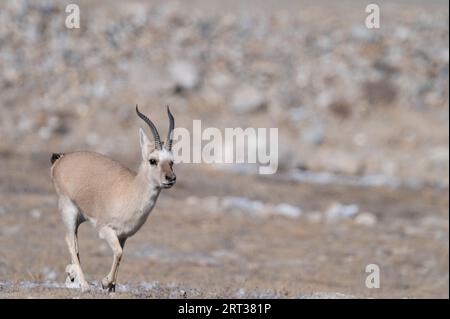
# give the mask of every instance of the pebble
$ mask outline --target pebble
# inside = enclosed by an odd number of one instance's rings
[[[57,272],[54,270],[48,267],[44,267],[41,272],[47,281],[48,280],[52,281],[55,280],[57,277]]]
[[[197,69],[194,64],[184,61],[175,61],[170,65],[169,70],[171,76],[175,83],[176,88],[184,90],[191,90],[197,87],[200,82],[200,78],[199,73]]]
[[[363,212],[356,216],[354,220],[356,224],[371,227],[377,224],[377,219],[376,215],[373,214],[368,212]]]
[[[317,146],[321,145],[325,140],[325,133],[323,125],[319,124],[318,124],[306,130],[306,131],[302,133],[302,140],[306,143],[310,145]]]
[[[300,208],[299,207],[284,203],[280,203],[282,204],[278,204],[275,208],[276,213],[283,216],[291,218],[297,218],[301,216],[302,212]]]
[[[355,216],[359,211],[358,205],[354,204],[347,205],[339,203],[335,203],[331,204],[325,213],[326,219],[329,221],[336,221],[344,219],[349,219]]]
[[[250,113],[261,110],[265,107],[267,101],[266,100],[262,93],[253,87],[244,87],[246,88],[241,88],[237,90],[234,94],[232,98],[232,106],[234,111],[238,114],[246,113]]]
[[[38,209],[31,209],[29,213],[32,218],[36,219],[40,219],[42,215],[42,212]]]

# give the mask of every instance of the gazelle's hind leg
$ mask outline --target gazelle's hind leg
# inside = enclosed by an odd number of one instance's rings
[[[77,233],[78,227],[83,220],[78,208],[74,205],[72,201],[65,196],[61,196],[59,200],[59,206],[62,216],[62,218],[67,230],[66,237],[66,241],[71,257],[71,263],[65,268],[69,278],[65,281],[67,286],[71,286],[71,283],[78,283],[80,286],[83,292],[89,290],[89,285],[86,281],[80,265],[77,237]]]

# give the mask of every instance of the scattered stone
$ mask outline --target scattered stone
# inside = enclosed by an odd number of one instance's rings
[[[376,81],[368,81],[364,83],[363,90],[366,98],[370,105],[376,105],[385,106],[393,103],[398,93],[395,84],[386,79],[381,79]]]
[[[442,218],[441,218],[434,216],[426,216],[428,217],[423,217],[420,221],[421,225],[432,228],[447,227],[448,229],[449,222],[448,224],[448,219],[447,221]]]
[[[353,142],[356,146],[361,147],[362,147],[366,146],[367,142],[367,137],[365,133],[359,132],[360,133],[356,133],[353,137]]]
[[[234,212],[248,214],[261,217],[274,216],[281,216],[291,218],[299,218],[302,214],[301,208],[287,203],[280,203],[275,205],[270,203],[265,203],[258,200],[253,200],[245,197],[233,196],[225,196],[221,198],[220,197],[212,196],[206,197],[202,199],[191,196],[186,199],[186,204],[196,206],[201,205],[208,211],[213,213]]]
[[[347,101],[341,100],[336,100],[331,103],[328,107],[330,111],[336,118],[341,119],[348,119],[350,118],[352,114],[352,110],[351,106]]]
[[[360,25],[355,25],[351,30],[351,34],[352,38],[356,40],[361,41],[369,42],[374,40],[375,38],[374,32],[364,26]]]
[[[357,297],[352,295],[348,295],[336,292],[337,293],[329,292],[316,292],[310,294],[302,295],[297,298],[302,299],[354,299]]]
[[[438,169],[445,170],[443,171],[447,173],[448,176],[449,168],[449,149],[448,144],[447,146],[439,147],[434,148],[430,153],[429,158],[431,161],[432,165],[436,167]]]
[[[352,175],[362,175],[365,169],[365,165],[364,161],[354,154],[342,151],[336,151],[331,153],[327,152],[322,155],[320,164],[326,167],[326,171],[334,172],[339,174]],[[316,166],[318,163],[313,162]]]
[[[46,126],[45,127],[41,127],[38,132],[40,138],[45,141],[49,139],[52,135],[52,129],[50,127]]]
[[[214,196],[211,196],[204,198],[203,203],[207,210],[213,213],[221,211],[220,210],[220,202],[218,197]]]
[[[22,132],[26,132],[31,130],[33,127],[33,121],[31,118],[27,117],[21,117],[17,125],[17,129]]]
[[[40,219],[42,215],[42,212],[38,209],[31,209],[29,213],[32,218],[36,219]]]
[[[191,90],[197,87],[200,82],[200,78],[199,73],[197,69],[194,64],[184,61],[175,61],[170,65],[169,70],[171,76],[175,83],[175,87],[176,91]]]
[[[276,213],[283,216],[291,218],[299,218],[302,213],[301,209],[299,207],[284,203],[280,203],[282,204],[278,204],[275,208]]]
[[[99,144],[100,140],[100,138],[98,134],[94,132],[91,132],[86,135],[86,141],[88,145],[95,146]]]
[[[49,280],[52,281],[57,279],[57,272],[52,269],[48,267],[44,267],[41,272],[42,274],[45,278],[45,280]]]
[[[377,218],[376,215],[373,214],[368,212],[363,212],[355,217],[355,220],[354,220],[356,224],[362,225],[370,227],[374,226],[377,222]]]
[[[254,87],[245,87],[237,90],[234,94],[232,98],[232,106],[235,112],[239,114],[245,113],[249,113],[262,110],[266,107],[266,100],[263,94]]]
[[[302,140],[306,143],[310,145],[317,146],[321,145],[325,140],[325,133],[324,128],[322,124],[318,124],[310,128],[309,128],[304,132],[302,134]]]
[[[225,196],[224,198],[223,196],[221,203],[223,208],[226,209],[233,210],[237,210],[246,212],[255,213],[254,214],[263,212],[265,207],[263,202],[255,200],[253,200],[243,197]]]
[[[335,202],[337,203],[334,203],[326,210],[325,215],[327,220],[330,221],[336,221],[344,219],[349,219],[355,216],[359,211],[358,205],[354,204],[346,205],[339,203]]]
[[[361,165],[371,175],[387,174],[383,167],[383,159],[373,159],[373,165],[360,164],[372,155],[373,149],[390,148],[389,157],[397,168],[389,177],[402,178],[408,176],[448,186],[448,178],[443,178],[448,170],[448,155],[432,151],[446,138],[426,128],[448,123],[448,46],[442,39],[448,35],[447,14],[437,7],[428,12],[417,10],[399,18],[397,25],[370,31],[360,22],[349,20],[350,27],[343,28],[332,19],[323,22],[321,31],[311,24],[296,28],[299,16],[286,13],[280,23],[273,23],[280,12],[268,12],[247,17],[238,12],[212,17],[208,14],[191,15],[182,5],[159,3],[122,4],[113,20],[109,14],[99,14],[101,6],[88,8],[97,19],[85,19],[82,37],[79,32],[62,32],[54,26],[64,24],[64,18],[58,5],[31,5],[25,0],[18,0],[2,7],[1,18],[9,30],[0,30],[0,38],[4,44],[0,53],[0,85],[3,91],[0,100],[3,110],[0,122],[2,145],[13,146],[18,153],[26,154],[31,149],[48,152],[63,142],[67,149],[79,148],[86,143],[97,150],[103,145],[105,123],[117,123],[107,128],[110,135],[129,137],[136,118],[128,107],[132,97],[160,105],[172,103],[178,106],[177,123],[188,123],[194,113],[200,111],[217,126],[216,114],[240,125],[267,127],[273,123],[285,137],[283,142],[293,150],[294,157],[305,162],[318,163],[313,170],[350,174],[360,174]],[[425,115],[417,128],[417,142],[426,141],[424,150],[417,145],[394,147],[380,135],[385,124],[375,119],[382,114],[369,113],[371,105],[389,105],[396,110],[384,115],[397,123],[388,136],[395,137],[412,122],[400,118],[416,117],[411,109],[418,106]],[[333,152],[344,149],[353,158],[335,165]],[[330,152],[323,161],[319,152],[303,152],[305,146],[311,145]],[[415,157],[426,154],[416,165],[410,165],[404,158],[405,151]],[[167,90],[190,91],[189,99],[179,95],[167,96]],[[367,139],[361,135],[353,136],[353,129],[362,130],[358,122],[367,127]],[[244,120],[237,116],[262,111],[266,105],[268,111]],[[341,132],[335,122],[344,118],[349,126]],[[86,135],[96,130],[101,134],[101,139]],[[130,144],[121,143],[125,154],[131,151]],[[63,116],[70,110],[78,118],[74,119]],[[40,81],[30,81],[38,73]],[[114,144],[105,150],[117,149]],[[119,114],[131,114],[123,119]],[[55,22],[47,25],[43,20]],[[318,122],[327,124],[315,127]],[[75,46],[73,36],[78,38]]]
[[[288,115],[290,122],[291,120],[293,124],[297,125],[301,122],[306,118],[308,117],[308,115],[305,107],[297,107],[290,110]]]

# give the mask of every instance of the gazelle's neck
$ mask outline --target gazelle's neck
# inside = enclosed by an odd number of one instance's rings
[[[151,210],[155,204],[161,190],[161,187],[150,180],[146,177],[145,171],[142,165],[141,165],[136,176],[135,175],[134,185],[136,189],[136,193],[139,197],[137,201],[139,207],[137,207],[145,212]]]

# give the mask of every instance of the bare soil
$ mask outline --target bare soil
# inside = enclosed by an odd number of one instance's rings
[[[57,208],[56,200],[50,180],[47,154],[38,154],[29,158],[11,153],[3,156],[0,173],[0,203],[3,208],[0,227],[0,298],[196,298],[229,297],[338,298],[353,297],[358,298],[375,297],[448,298],[448,209],[449,199],[448,190],[435,188],[407,189],[350,187],[296,183],[280,183],[266,177],[250,176],[200,169],[194,165],[177,166],[178,183],[174,188],[162,193],[155,209],[142,229],[127,242],[119,274],[119,283],[116,294],[109,294],[99,289],[99,282],[108,272],[112,256],[106,243],[99,239],[93,228],[85,223],[80,228],[80,248],[82,264],[87,278],[94,288],[91,292],[82,295],[77,289],[64,289],[65,269],[69,256],[64,240],[64,230]],[[321,211],[334,201],[357,203],[362,211],[370,211],[378,217],[378,222],[372,227],[357,224],[352,220],[330,222],[309,220],[308,213],[297,219],[278,216],[254,216],[240,212],[220,213],[208,210],[207,206],[189,204],[188,197],[197,196],[203,198],[211,195],[218,196],[230,195],[243,196],[272,203],[286,202],[301,206],[306,212]],[[365,266],[373,263],[379,265],[381,274],[381,288],[368,290],[365,285]]]

